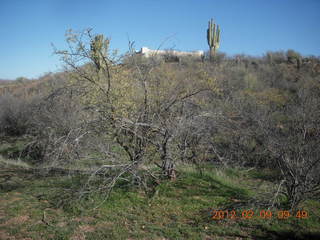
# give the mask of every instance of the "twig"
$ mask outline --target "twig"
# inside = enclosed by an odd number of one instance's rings
[[[277,197],[278,196],[282,185],[285,181],[286,180],[282,180],[279,185],[276,193],[273,198],[272,203],[270,207],[267,209],[273,208]]]

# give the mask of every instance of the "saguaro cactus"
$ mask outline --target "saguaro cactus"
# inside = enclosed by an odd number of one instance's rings
[[[103,35],[98,35],[93,39],[92,39],[90,47],[91,47],[91,55],[92,59],[96,65],[99,70],[100,70],[103,65],[108,49],[109,45],[109,39],[107,39],[105,40]]]
[[[213,21],[213,19],[211,19],[208,24],[207,35],[207,39],[210,50],[210,58],[211,60],[214,56],[220,45],[220,29],[219,25],[216,25]]]

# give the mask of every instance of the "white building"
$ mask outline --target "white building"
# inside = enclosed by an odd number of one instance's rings
[[[148,58],[154,56],[172,56],[176,57],[191,56],[202,58],[204,55],[204,51],[199,50],[197,51],[187,52],[171,50],[154,50],[150,49],[147,47],[142,47],[138,54],[142,54],[144,56]]]

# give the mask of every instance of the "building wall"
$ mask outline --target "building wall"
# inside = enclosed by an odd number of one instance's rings
[[[146,47],[142,47],[139,53],[148,58],[148,57],[160,55],[170,55],[179,57],[186,56],[191,56],[200,57],[204,56],[204,51],[197,51],[187,52],[171,50],[153,50]]]

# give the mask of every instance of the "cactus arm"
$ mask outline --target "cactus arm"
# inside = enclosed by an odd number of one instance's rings
[[[215,34],[214,47],[216,49],[218,49],[220,45],[220,28],[218,24],[216,28],[216,24],[215,27],[215,31],[214,30]]]

